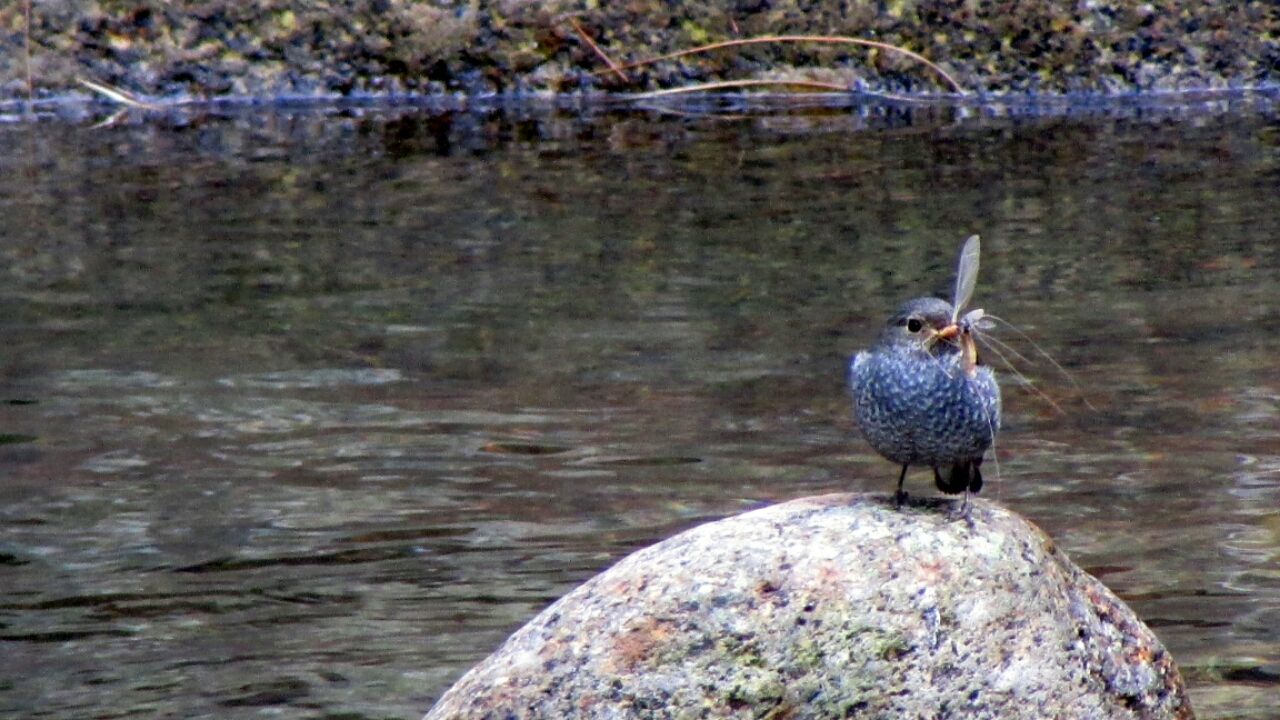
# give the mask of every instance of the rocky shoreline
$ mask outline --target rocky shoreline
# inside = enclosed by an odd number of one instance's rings
[[[467,96],[584,93],[634,93],[728,81],[794,81],[802,88],[852,88],[869,92],[933,96],[962,94],[1003,95],[1100,95],[1280,87],[1280,7],[1269,0],[1191,2],[1187,0],[1056,2],[1035,0],[983,3],[895,0],[839,4],[783,2],[581,2],[350,0],[301,4],[277,0],[248,4],[229,2],[69,2],[13,2],[0,11],[0,100],[48,99],[91,94],[80,82],[86,80],[150,98]],[[839,43],[779,42],[726,48],[636,67],[626,64],[704,45],[773,35],[840,36],[872,41],[918,53],[956,80],[954,87],[918,59],[897,51]]]

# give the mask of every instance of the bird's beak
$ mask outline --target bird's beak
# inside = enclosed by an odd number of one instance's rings
[[[952,324],[933,332],[927,339],[927,347],[931,347],[939,341],[949,341],[961,335],[960,327],[956,324]]]
[[[961,334],[961,330],[958,324],[953,323],[943,328],[935,333],[934,338],[936,340],[949,340],[958,336]]]

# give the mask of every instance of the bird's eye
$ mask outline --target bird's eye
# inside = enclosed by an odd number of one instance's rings
[[[916,333],[920,331],[923,327],[923,322],[917,318],[909,318],[906,325],[909,332]]]

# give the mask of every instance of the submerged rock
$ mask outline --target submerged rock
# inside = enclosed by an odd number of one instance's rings
[[[798,500],[703,525],[633,554],[548,607],[449,689],[425,718],[892,718],[1193,718],[1176,664],[1150,630],[1101,583],[1074,565],[1041,530],[1001,506],[978,500],[966,518],[952,518],[950,501],[916,501],[899,510],[882,496],[841,494]]]

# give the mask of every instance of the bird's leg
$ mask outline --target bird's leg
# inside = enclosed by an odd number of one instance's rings
[[[905,477],[909,465],[903,464],[901,472],[898,480],[897,489],[895,495],[895,507],[901,507],[908,497],[906,492],[903,489]]]

